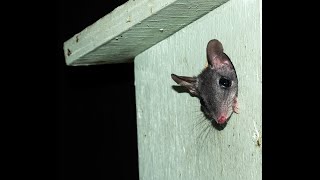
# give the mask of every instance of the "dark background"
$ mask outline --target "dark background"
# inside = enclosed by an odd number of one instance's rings
[[[114,0],[110,1],[92,0],[88,1],[66,0],[60,0],[57,7],[58,38],[57,47],[57,72],[56,77],[58,95],[56,100],[58,101],[57,142],[56,146],[57,152],[57,179],[138,179],[138,161],[137,138],[135,106],[134,71],[133,63],[121,64],[112,64],[82,67],[70,67],[65,65],[65,60],[63,54],[63,43],[74,35],[95,22],[118,6],[126,2],[125,0]]]
[[[18,175],[25,177],[41,176],[41,180],[53,177],[57,179],[138,179],[138,168],[136,132],[133,64],[100,65],[95,67],[69,67],[65,65],[63,54],[63,42],[84,29],[125,1],[109,0],[105,1],[91,0],[61,0],[53,2],[45,1],[12,1],[12,5],[4,4],[2,23],[3,27],[3,46],[1,63],[3,105],[2,126],[9,133],[4,133],[4,141],[9,141],[9,145],[3,144],[4,157],[10,159],[5,165],[5,172],[9,172],[10,177]],[[313,22],[309,23],[318,11],[307,3],[277,3],[276,5],[270,1],[263,1],[263,41],[263,108],[263,177],[270,179],[277,177],[299,176],[305,179],[316,171],[318,166],[314,166],[315,158],[319,153],[316,147],[318,128],[316,118],[312,117],[318,111],[311,108],[319,108],[306,100],[315,101],[318,66],[313,65],[317,58],[317,45],[313,45],[316,40],[317,29]]]

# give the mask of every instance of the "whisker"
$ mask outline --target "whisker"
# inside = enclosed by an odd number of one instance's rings
[[[193,127],[193,131],[196,131],[194,130],[198,131],[199,129],[199,128],[203,127],[203,124],[206,124],[207,120],[204,116],[203,116],[199,118],[198,122],[195,123]]]
[[[212,128],[208,125],[208,127],[206,131],[207,131],[207,132],[203,140],[202,144],[206,144],[207,146],[207,143],[205,143],[209,134],[210,134]]]
[[[201,136],[199,136],[198,141],[199,146],[199,150],[202,151],[208,148],[208,142],[207,144],[208,137],[210,134],[212,130],[212,126],[211,128],[210,124],[207,123],[205,128],[203,130],[201,134]]]
[[[205,143],[206,136],[208,135],[208,130],[210,127],[207,123],[205,127],[198,136],[197,140],[199,143],[200,149],[202,149],[202,148]],[[205,136],[205,138],[202,137]]]

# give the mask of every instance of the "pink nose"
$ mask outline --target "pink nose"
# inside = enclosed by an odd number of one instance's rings
[[[225,116],[221,116],[218,118],[218,122],[216,123],[221,124],[225,123],[225,122],[227,118]]]

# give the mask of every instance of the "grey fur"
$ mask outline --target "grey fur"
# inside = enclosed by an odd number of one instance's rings
[[[223,51],[223,46],[218,40],[214,39],[208,42],[207,49],[207,54],[208,66],[196,77],[192,77],[180,76],[173,74],[171,74],[172,79],[178,84],[186,88],[192,94],[199,98],[201,105],[201,109],[205,116],[211,121],[213,126],[220,130],[224,129],[227,123],[234,111],[233,106],[237,103],[238,89],[238,81],[236,72],[234,67],[230,59]],[[219,123],[217,119],[222,115],[220,114],[224,114],[227,116],[227,120],[223,124]]]

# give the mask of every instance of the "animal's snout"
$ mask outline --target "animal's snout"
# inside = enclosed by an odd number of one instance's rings
[[[224,124],[225,123],[227,119],[225,115],[224,117],[223,115],[219,117],[217,121],[218,124]]]

